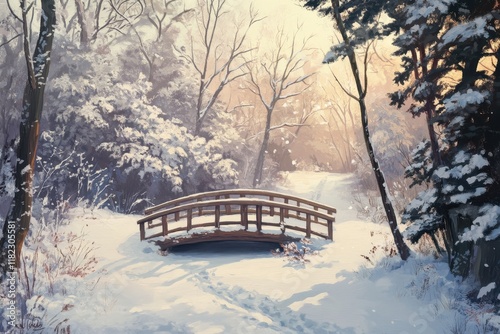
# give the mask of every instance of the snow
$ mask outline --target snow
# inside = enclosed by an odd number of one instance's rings
[[[496,284],[495,282],[491,282],[486,286],[481,288],[478,294],[477,298],[479,299],[483,297],[488,294],[488,293],[496,288]]]
[[[455,0],[436,0],[432,1],[418,1],[413,5],[408,5],[406,9],[407,15],[406,24],[409,25],[413,24],[417,21],[428,18],[435,13],[440,13],[444,14],[447,13],[449,6],[456,2]]]
[[[449,98],[443,101],[445,108],[448,112],[453,112],[457,110],[462,109],[470,105],[478,105],[482,103],[488,98],[489,92],[485,91],[476,91],[469,89],[465,92],[458,92]]]
[[[236,243],[210,243],[191,246],[161,256],[153,244],[139,241],[139,232],[136,222],[141,216],[116,214],[105,210],[90,212],[74,209],[67,230],[78,232],[84,230],[87,240],[94,243],[98,262],[94,272],[83,278],[65,282],[66,295],[54,295],[42,300],[32,299],[28,305],[35,310],[44,310],[56,323],[61,315],[55,311],[67,308],[63,315],[71,327],[71,333],[315,333],[442,333],[448,331],[460,315],[453,307],[457,298],[455,289],[458,283],[450,276],[446,262],[418,255],[413,256],[405,264],[397,257],[386,257],[383,247],[391,247],[388,226],[359,220],[352,206],[353,176],[320,172],[294,172],[288,174],[283,184],[275,186],[276,190],[305,197],[337,208],[333,242],[313,238],[311,247],[319,254],[309,256],[310,263],[296,264],[271,255],[270,250],[277,247],[268,244]]]
[[[480,210],[480,214],[473,222],[472,226],[464,231],[461,237],[461,241],[476,241],[484,238],[487,240],[494,240],[500,236],[500,206],[494,205],[484,205]]]
[[[445,46],[451,43],[457,43],[466,41],[470,39],[482,37],[488,36],[487,35],[492,32],[487,30],[492,29],[487,25],[488,21],[493,18],[491,14],[487,14],[487,15],[476,18],[470,22],[453,27],[446,32],[442,37],[443,45]]]

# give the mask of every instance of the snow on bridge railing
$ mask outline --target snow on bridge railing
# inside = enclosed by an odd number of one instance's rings
[[[188,232],[193,228],[212,227],[219,231],[221,225],[241,225],[247,231],[250,223],[255,225],[257,233],[261,233],[263,226],[280,228],[283,233],[288,229],[305,233],[306,237],[317,236],[332,240],[334,216],[336,209],[313,201],[294,196],[264,190],[246,189],[235,189],[196,194],[184,197],[149,208],[144,211],[148,216],[139,220],[141,240],[150,239],[163,236],[167,236],[175,232]],[[301,226],[284,223],[286,218],[292,218],[304,223]],[[161,228],[161,232],[146,236],[146,229]],[[237,221],[223,221],[220,217],[237,215]],[[169,228],[169,223],[176,223],[185,218],[185,225]],[[279,222],[263,221],[275,216],[279,217]],[[203,217],[202,222],[194,222],[193,217]],[[318,231],[321,226],[326,229],[326,233]],[[249,215],[253,215],[253,220]]]
[[[215,199],[252,196],[253,197],[263,197],[271,201],[280,201],[292,204],[294,201],[298,207],[305,205],[311,207],[315,210],[324,210],[327,214],[332,214],[336,213],[336,209],[332,207],[310,200],[295,196],[272,191],[257,189],[226,189],[228,190],[223,190],[200,193],[178,198],[146,209],[144,213],[148,215],[160,210],[181,205],[182,204],[197,201],[201,201],[211,199]]]

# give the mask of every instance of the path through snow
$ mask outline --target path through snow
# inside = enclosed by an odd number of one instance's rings
[[[277,187],[278,191],[286,191],[333,206],[338,209],[333,242],[315,240],[314,244],[321,255],[310,257],[311,262],[301,267],[271,255],[269,246],[227,243],[198,245],[164,256],[158,254],[154,245],[139,241],[138,228],[135,222],[139,217],[114,214],[106,211],[98,211],[91,220],[89,215],[75,212],[75,217],[69,228],[78,231],[84,228],[88,239],[94,241],[98,247],[99,262],[97,270],[86,278],[84,283],[69,288],[74,294],[76,308],[69,314],[72,333],[196,333],[204,334],[227,333],[427,333],[439,333],[450,326],[451,311],[437,308],[433,315],[425,313],[431,300],[440,297],[438,292],[428,298],[417,299],[411,289],[418,290],[421,283],[415,280],[415,274],[424,265],[418,259],[396,270],[401,264],[397,257],[387,261],[385,267],[372,270],[364,268],[368,263],[361,255],[370,256],[374,261],[378,253],[371,254],[369,250],[386,245],[387,227],[358,220],[350,202],[352,176],[326,173],[296,172],[289,174],[284,185]],[[428,269],[436,274],[436,284],[446,284],[440,277],[446,274],[446,266],[438,264]]]

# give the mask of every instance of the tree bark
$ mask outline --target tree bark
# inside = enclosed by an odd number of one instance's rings
[[[486,148],[494,155],[490,161],[492,164],[491,168],[492,170],[492,174],[497,184],[500,184],[500,146],[498,146],[500,134],[500,49],[498,49],[496,53],[497,64],[493,76],[494,76],[493,87],[493,97],[490,110],[490,123],[491,125],[490,130],[487,134],[486,143]]]
[[[265,153],[267,149],[269,141],[270,135],[270,131],[272,116],[272,110],[267,110],[266,126],[265,128],[263,140],[259,153],[255,169],[253,181],[253,186],[254,188],[261,183],[263,174],[263,170],[265,158]]]
[[[32,187],[38,141],[40,130],[40,123],[43,107],[44,92],[50,65],[50,58],[56,22],[55,0],[42,0],[42,12],[40,24],[40,31],[33,57],[33,61],[28,62],[28,79],[24,90],[21,121],[20,126],[20,140],[17,152],[17,161],[15,173],[15,180],[16,192],[10,210],[3,227],[3,236],[0,241],[1,251],[1,262],[3,277],[9,271],[19,268],[21,252],[24,240],[29,230],[32,208]],[[25,51],[27,60],[29,55],[29,47]],[[28,33],[25,28],[24,34]]]
[[[365,101],[366,92],[364,90],[361,82],[359,69],[354,51],[352,47],[340,14],[339,7],[339,0],[331,0],[333,11],[333,15],[343,39],[344,43],[348,49],[348,57],[351,69],[354,77],[359,98],[357,100],[359,104],[365,144],[376,179],[379,190],[382,198],[382,202],[386,213],[389,225],[397,248],[401,258],[406,261],[410,254],[409,249],[404,240],[398,228],[396,215],[388,193],[387,185],[385,178],[375,157],[373,148],[370,137],[367,111]]]
[[[82,0],[75,0],[75,3],[77,12],[77,16],[78,22],[80,26],[80,42],[82,47],[86,48],[90,45],[90,40],[88,30],[87,21],[85,15],[85,9]]]

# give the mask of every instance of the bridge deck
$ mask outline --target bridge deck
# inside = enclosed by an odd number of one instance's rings
[[[312,201],[293,196],[268,191],[249,189],[236,189],[197,194],[181,198],[145,210],[147,216],[138,221],[141,240],[165,237],[155,241],[163,249],[182,244],[212,241],[229,240],[282,242],[299,239],[295,236],[287,235],[289,231],[299,232],[309,239],[312,235],[332,240],[333,236],[334,208]],[[155,230],[158,232],[146,235],[146,230]],[[258,198],[251,198],[247,196],[253,196]]]
[[[300,240],[300,238],[291,236],[284,234],[270,234],[261,232],[247,231],[243,230],[237,231],[226,231],[216,230],[211,232],[197,233],[171,238],[166,238],[163,240],[157,240],[155,243],[160,246],[160,250],[166,250],[176,246],[190,244],[205,242],[228,241],[228,240],[235,241],[267,242],[278,243],[283,243]]]

